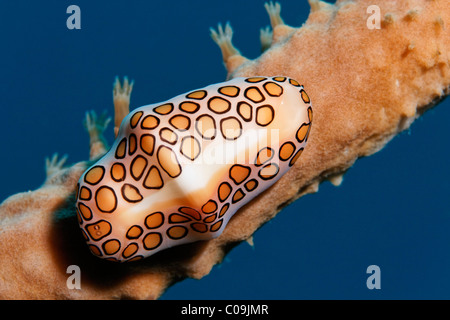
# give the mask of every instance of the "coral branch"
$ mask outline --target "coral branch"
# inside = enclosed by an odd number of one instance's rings
[[[231,31],[211,32],[222,49],[230,77],[258,75],[285,75],[301,81],[314,103],[314,122],[308,146],[295,166],[270,189],[251,202],[235,215],[221,236],[213,240],[191,244],[167,250],[142,261],[126,264],[113,264],[90,255],[79,230],[74,209],[75,185],[88,164],[84,162],[64,168],[60,162],[50,161],[48,166],[59,168],[51,171],[51,183],[46,183],[38,190],[11,196],[0,205],[0,298],[90,299],[133,298],[142,299],[157,298],[172,284],[187,277],[200,278],[208,274],[215,264],[220,263],[230,248],[240,242],[250,238],[261,225],[273,218],[282,207],[305,194],[316,191],[320,182],[327,180],[339,185],[343,174],[360,157],[369,155],[379,150],[399,132],[408,128],[413,121],[429,108],[434,106],[449,93],[450,79],[450,28],[444,24],[450,20],[450,7],[442,1],[415,0],[406,2],[400,1],[378,0],[377,5],[381,8],[380,29],[369,29],[366,12],[372,1],[339,1],[334,5],[311,0],[311,13],[304,26],[284,34],[283,39],[265,51],[257,60],[250,61],[231,49]],[[68,265],[77,264],[83,271],[82,290],[68,290],[66,286]],[[26,285],[26,290],[17,290],[19,284]]]

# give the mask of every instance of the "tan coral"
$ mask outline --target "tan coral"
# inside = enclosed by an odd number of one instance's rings
[[[329,178],[338,185],[342,175],[359,157],[369,155],[379,150],[397,133],[409,127],[411,123],[427,109],[437,104],[448,93],[450,82],[449,51],[450,43],[450,29],[446,24],[450,19],[450,7],[443,1],[412,0],[408,1],[376,1],[381,10],[381,29],[368,29],[366,9],[372,1],[339,1],[334,5],[311,0],[312,11],[304,26],[278,40],[256,60],[249,61],[236,52],[224,60],[229,71],[229,78],[254,75],[285,75],[300,80],[314,101],[315,117],[308,147],[294,167],[281,180],[235,215],[222,235],[213,240],[171,249],[137,263],[113,264],[100,260],[89,253],[79,232],[73,205],[76,182],[88,164],[83,162],[58,170],[51,169],[52,176],[39,190],[10,196],[0,207],[0,297],[22,299],[30,298],[59,299],[157,298],[174,282],[187,277],[200,278],[209,273],[212,267],[221,261],[230,247],[249,238],[263,223],[274,217],[283,206],[306,193],[315,192],[320,182]],[[74,263],[83,270],[82,290],[68,290],[66,268]],[[16,239],[29,239],[27,243]]]

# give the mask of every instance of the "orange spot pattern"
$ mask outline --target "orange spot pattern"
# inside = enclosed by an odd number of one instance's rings
[[[184,243],[214,238],[222,232],[232,215],[243,205],[277,181],[299,158],[303,151],[311,129],[313,115],[309,97],[303,87],[296,80],[280,76],[270,78],[266,77],[239,78],[182,95],[163,103],[143,107],[131,112],[124,121],[119,136],[110,151],[82,175],[77,187],[77,217],[88,245],[94,255],[113,261],[136,261],[169,247]],[[202,160],[203,151],[208,144],[219,142],[223,144],[238,143],[248,130],[284,129],[284,125],[296,120],[289,115],[279,116],[286,95],[302,113],[302,121],[295,123],[290,136],[283,136],[277,147],[266,145],[258,146],[252,157],[242,162],[225,163],[227,173],[220,179],[212,179],[205,185],[214,186],[210,193],[206,191],[194,195],[172,194],[174,201],[159,199],[157,195],[168,187],[175,192],[177,179],[187,180],[183,173],[189,165]],[[204,182],[200,174],[190,177],[193,187]],[[162,205],[155,210],[152,203],[159,201]]]

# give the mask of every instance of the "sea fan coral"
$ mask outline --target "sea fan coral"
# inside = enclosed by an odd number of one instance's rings
[[[305,87],[315,106],[314,121],[307,148],[293,168],[272,187],[244,207],[233,217],[220,237],[163,251],[147,259],[129,264],[114,264],[94,257],[89,251],[80,233],[76,217],[75,192],[77,181],[90,164],[87,160],[67,167],[55,157],[47,163],[47,180],[40,189],[10,196],[0,205],[0,297],[22,299],[92,299],[129,298],[156,299],[175,282],[188,277],[199,279],[209,273],[214,265],[221,262],[229,249],[242,241],[249,239],[256,230],[276,215],[281,208],[305,194],[317,191],[319,183],[328,179],[338,185],[342,176],[359,157],[370,155],[379,150],[398,133],[408,128],[414,120],[441,101],[448,94],[450,82],[449,58],[450,34],[446,22],[450,21],[450,8],[441,1],[377,1],[381,14],[378,29],[369,29],[367,8],[373,4],[369,1],[338,1],[334,4],[310,0],[311,12],[303,27],[295,28],[285,25],[279,14],[280,8],[275,4],[267,4],[273,31],[264,29],[261,35],[264,53],[254,61],[243,57],[231,42],[232,27],[215,30],[212,34],[222,51],[229,78],[284,75],[296,79]],[[102,132],[108,120],[90,113],[85,126],[98,130],[91,138],[91,148],[103,149]],[[67,287],[67,267],[76,264],[82,271],[82,290],[72,290]],[[28,290],[17,290],[25,284]]]

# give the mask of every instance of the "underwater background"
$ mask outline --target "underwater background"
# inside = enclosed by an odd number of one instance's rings
[[[235,32],[233,42],[243,55],[251,59],[260,55],[259,29],[270,24],[263,5],[264,1],[249,0],[205,1],[85,1],[29,1],[19,0],[0,2],[0,30],[1,36],[0,67],[2,78],[0,89],[2,120],[0,134],[2,138],[0,202],[13,194],[39,188],[45,179],[45,158],[56,152],[69,155],[68,165],[84,160],[89,156],[89,138],[82,124],[86,111],[93,109],[99,114],[105,109],[113,117],[112,84],[115,76],[127,76],[135,81],[131,102],[132,108],[165,100],[184,92],[225,80],[226,74],[219,49],[209,36],[209,28],[229,20]],[[450,148],[450,100],[448,99],[413,123],[410,129],[397,136],[381,151],[369,157],[358,160],[345,176],[342,186],[336,188],[328,182],[321,184],[318,193],[306,196],[287,207],[254,234],[254,247],[245,242],[233,249],[221,264],[214,267],[209,275],[200,280],[190,279],[176,283],[160,299],[450,299],[450,168],[449,164]],[[297,28],[305,22],[309,12],[307,0],[285,0],[281,2],[284,22]],[[68,30],[66,8],[73,3],[81,8],[81,30]],[[375,264],[381,269],[381,289],[368,290],[366,268]],[[114,139],[111,125],[107,132],[110,145]]]

